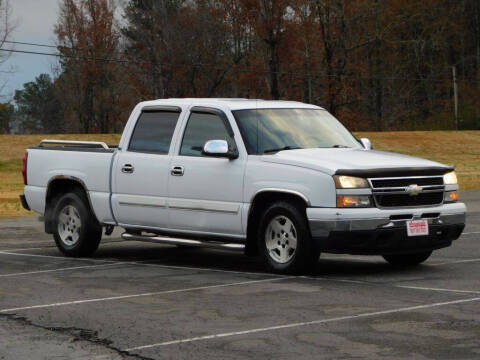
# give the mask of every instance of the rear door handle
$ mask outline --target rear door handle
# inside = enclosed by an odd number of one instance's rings
[[[124,173],[125,173],[129,174],[134,172],[134,168],[133,165],[129,164],[124,164],[122,167],[121,171]]]
[[[174,176],[183,176],[184,174],[184,167],[182,166],[173,166],[171,169],[171,175]]]

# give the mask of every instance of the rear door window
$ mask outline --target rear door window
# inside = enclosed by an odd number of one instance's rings
[[[143,111],[139,117],[132,135],[128,149],[129,151],[155,153],[162,154],[168,154],[172,138],[180,113],[181,112],[167,111]]]

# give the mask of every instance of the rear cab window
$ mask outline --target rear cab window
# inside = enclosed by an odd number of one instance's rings
[[[137,152],[143,152],[161,154],[168,154],[172,140],[173,135],[180,115],[180,110],[143,110],[137,121],[130,140],[128,151]]]

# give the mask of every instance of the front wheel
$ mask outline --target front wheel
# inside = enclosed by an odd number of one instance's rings
[[[273,271],[279,273],[299,273],[308,270],[313,267],[318,260],[320,252],[314,245],[310,233],[304,210],[299,206],[289,202],[283,201],[279,201],[268,207],[263,214],[260,223],[258,235],[259,246],[266,264]]]
[[[383,255],[383,258],[392,265],[397,266],[414,266],[424,262],[432,255],[432,251],[425,252],[409,254],[389,255]]]
[[[59,198],[54,210],[54,238],[57,246],[61,252],[67,256],[76,257],[92,255],[98,247],[102,236],[102,228],[92,213],[88,205],[87,200],[84,194],[79,192],[72,192],[66,194]]]

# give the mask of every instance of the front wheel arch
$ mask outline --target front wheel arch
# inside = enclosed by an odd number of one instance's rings
[[[271,271],[287,274],[300,274],[313,268],[320,255],[320,251],[312,239],[305,212],[305,208],[289,201],[280,200],[272,203],[262,213],[257,231],[257,239],[258,247],[264,259],[265,263]],[[293,247],[289,243],[290,239],[294,239],[294,251],[285,253]],[[275,228],[270,229],[272,223],[275,224]],[[291,236],[286,236],[289,232]]]
[[[261,214],[273,203],[277,201],[286,201],[291,203],[298,207],[306,215],[306,209],[309,205],[309,200],[302,194],[287,190],[273,189],[275,190],[262,190],[258,192],[252,200],[248,214],[247,227],[247,239],[245,253],[249,256],[254,256],[259,255],[259,251],[257,241],[257,233]]]

